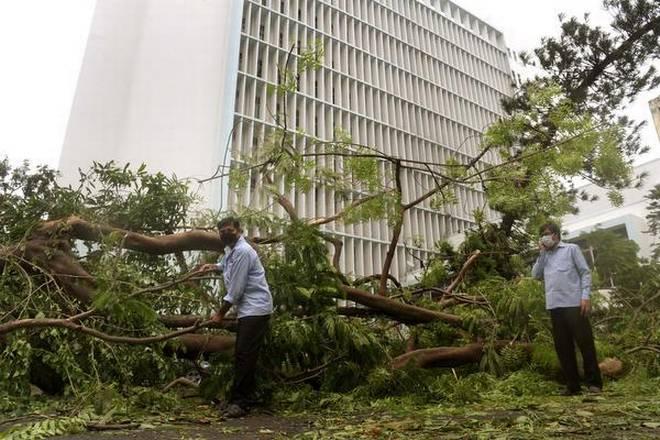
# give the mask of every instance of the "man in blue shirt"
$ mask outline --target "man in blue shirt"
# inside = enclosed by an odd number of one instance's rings
[[[574,395],[580,392],[580,383],[575,350],[576,342],[583,356],[585,380],[590,392],[600,392],[602,388],[602,381],[598,364],[592,331],[588,317],[591,307],[590,302],[591,280],[590,270],[578,245],[561,242],[560,227],[554,223],[547,223],[540,228],[541,238],[539,244],[540,254],[532,269],[533,277],[544,280],[546,308],[550,313],[554,344],[567,385],[564,395]]]
[[[273,311],[273,300],[265,276],[265,271],[256,252],[241,234],[240,222],[237,218],[229,217],[218,222],[217,226],[221,241],[226,247],[224,256],[218,264],[207,264],[201,267],[202,271],[222,271],[226,290],[221,307],[212,317],[212,321],[221,322],[231,307],[235,307],[238,320],[238,327],[235,346],[234,377],[228,405],[225,411],[226,417],[240,417],[246,414],[253,399],[256,386],[255,377],[257,361],[269,326],[269,318]]]

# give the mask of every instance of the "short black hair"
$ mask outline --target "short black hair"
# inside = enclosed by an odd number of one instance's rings
[[[238,218],[233,216],[228,216],[218,221],[217,225],[216,226],[218,230],[225,226],[230,225],[239,230],[241,229],[240,226],[240,222]]]
[[[543,235],[546,229],[547,230],[548,230],[555,234],[561,239],[561,232],[560,228],[558,224],[553,222],[547,222],[540,227],[539,231],[539,235]]]

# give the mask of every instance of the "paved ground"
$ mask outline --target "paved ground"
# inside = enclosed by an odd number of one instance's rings
[[[304,419],[260,414],[239,419],[221,420],[214,420],[204,424],[196,423],[175,423],[162,426],[149,426],[145,429],[114,432],[110,431],[102,432],[90,432],[74,435],[54,437],[63,440],[89,440],[101,438],[111,440],[184,440],[220,439],[237,440],[259,439],[259,440],[288,438],[312,429],[312,422]]]

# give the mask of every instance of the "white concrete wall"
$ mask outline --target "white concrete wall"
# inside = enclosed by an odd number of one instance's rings
[[[649,101],[649,106],[653,119],[657,134],[660,140],[660,96],[659,96]]]
[[[232,123],[242,8],[243,0],[206,1],[202,0],[98,0],[60,160],[60,167],[64,182],[71,183],[77,181],[77,168],[88,168],[92,161],[139,164],[145,162],[151,171],[159,171],[182,178],[205,178],[211,176],[222,162]],[[193,184],[207,200],[208,206],[218,208],[224,196],[218,181],[200,188]]]
[[[588,185],[578,189],[587,191],[590,195],[598,195],[599,199],[593,202],[578,201],[579,214],[564,216],[562,228],[564,233],[564,238],[569,239],[575,238],[581,234],[598,228],[607,229],[620,225],[625,225],[629,239],[633,240],[640,246],[639,257],[650,258],[652,245],[656,242],[656,238],[646,232],[648,228],[645,218],[648,213],[647,209],[648,201],[645,197],[654,186],[660,183],[660,158],[635,167],[634,174],[638,175],[644,172],[648,174],[640,189],[631,188],[622,191],[624,201],[621,207],[612,206],[607,197],[607,191],[594,185]]]

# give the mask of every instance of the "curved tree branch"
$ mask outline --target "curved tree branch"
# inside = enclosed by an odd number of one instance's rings
[[[106,225],[99,225],[91,223],[77,216],[71,216],[64,219],[45,222],[36,230],[34,235],[47,237],[58,236],[64,236],[77,239],[98,242],[103,240],[105,236],[112,234],[118,234],[123,237],[123,248],[154,255],[163,255],[186,251],[223,251],[224,247],[218,234],[200,230],[195,230],[168,235],[150,236],[121,229]]]
[[[211,321],[197,322],[190,326],[180,330],[156,336],[146,337],[131,337],[111,335],[75,322],[92,311],[88,312],[65,319],[39,318],[12,321],[0,325],[0,336],[22,329],[37,328],[62,328],[87,335],[107,342],[134,345],[146,345],[176,339],[183,344],[187,351],[197,352],[206,351],[213,352],[226,350],[233,347],[235,339],[230,336],[190,334],[194,331],[210,325]]]
[[[462,319],[458,316],[403,303],[383,296],[373,294],[357,288],[341,284],[340,289],[345,294],[345,298],[380,312],[398,321],[409,324],[416,324],[440,321],[459,327],[463,325]]]
[[[477,249],[472,253],[463,266],[457,275],[451,283],[445,290],[446,292],[451,294],[454,288],[461,282],[468,270],[474,263],[479,256],[481,251]]]

